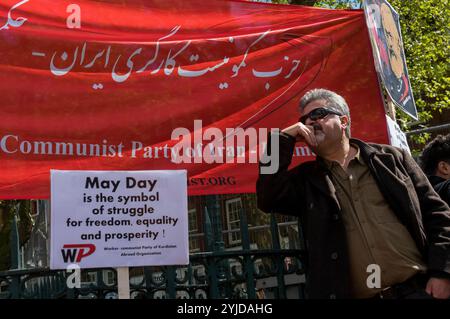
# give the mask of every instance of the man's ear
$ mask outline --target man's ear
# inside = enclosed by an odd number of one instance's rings
[[[348,124],[349,120],[348,122],[348,117],[346,115],[342,115],[341,117],[340,115],[340,119],[341,125],[344,129],[347,128]]]
[[[450,165],[448,162],[444,161],[439,161],[437,167],[437,175],[447,179],[450,179]]]

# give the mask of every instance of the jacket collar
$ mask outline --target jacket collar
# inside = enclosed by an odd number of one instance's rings
[[[355,148],[357,152],[356,153],[353,160],[355,160],[363,164],[365,163],[361,155],[360,149],[358,145],[350,140],[350,145],[354,148]],[[340,165],[340,164],[334,161],[330,161],[320,157],[317,158],[320,163],[325,165],[325,166],[328,170],[332,170],[332,167],[336,165]]]
[[[371,171],[375,171],[375,166],[384,166],[393,171],[395,171],[395,160],[392,154],[380,152],[379,150],[361,140],[352,138],[349,142],[355,144],[359,147],[360,155]],[[317,156],[315,169],[310,172],[309,177],[311,183],[325,194],[332,197],[336,203],[338,207],[340,206],[336,195],[336,190],[330,178],[330,172],[323,158]]]
[[[334,201],[340,210],[340,205],[336,195],[336,190],[332,182],[330,177],[330,173],[322,159],[318,157],[315,164],[315,169],[311,170],[307,176],[311,184],[312,184],[318,189],[326,195],[331,197]]]
[[[362,157],[369,167],[372,172],[374,171],[374,166],[378,166],[381,165],[387,168],[394,173],[395,169],[395,160],[393,155],[389,153],[385,153],[380,151],[372,146],[358,139],[351,139],[351,142],[357,144],[360,148]]]
[[[350,144],[354,144],[358,146],[359,150],[358,149],[359,157],[363,159],[365,163],[369,164],[371,159],[375,154],[382,157],[387,154],[385,154],[380,152],[375,148],[368,144],[358,139],[352,138],[350,140]],[[324,168],[324,169],[328,170],[328,168],[327,161],[321,157],[317,156],[316,160],[320,167]]]

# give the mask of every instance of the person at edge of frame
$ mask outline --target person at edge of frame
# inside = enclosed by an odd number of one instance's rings
[[[450,205],[450,134],[445,135],[439,135],[426,145],[419,159],[419,164],[423,170],[427,175],[430,182],[433,186],[435,190],[448,205]]]

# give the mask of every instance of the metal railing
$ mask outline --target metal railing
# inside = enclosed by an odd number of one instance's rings
[[[278,223],[274,215],[270,215],[270,225],[248,226],[246,213],[241,213],[240,228],[232,230],[223,230],[217,227],[218,216],[212,215],[221,213],[212,206],[205,210],[205,221],[202,233],[192,234],[191,238],[203,239],[206,251],[190,254],[188,266],[164,266],[134,267],[130,268],[130,284],[131,298],[144,299],[249,299],[265,298],[270,299],[304,298],[305,265],[300,226],[297,221]],[[13,270],[0,272],[0,298],[34,299],[51,298],[96,298],[100,299],[117,298],[117,274],[114,268],[81,269],[81,286],[71,289],[67,284],[71,272],[41,268],[35,269]],[[296,249],[283,249],[280,244],[280,229],[284,228],[295,229]],[[262,248],[251,242],[250,235],[258,236],[257,232],[270,230],[270,248]],[[226,249],[222,238],[233,232],[240,232],[240,246]]]

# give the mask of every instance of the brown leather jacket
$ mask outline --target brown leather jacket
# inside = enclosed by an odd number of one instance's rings
[[[321,159],[304,163],[288,171],[296,140],[281,133],[280,138],[280,164],[277,173],[268,175],[260,174],[257,184],[258,208],[267,213],[280,213],[299,217],[303,228],[307,251],[307,275],[306,292],[308,298],[346,298],[350,297],[348,278],[348,255],[346,247],[346,235],[333,185],[328,170]],[[446,203],[439,198],[422,171],[409,154],[393,146],[368,143],[355,139],[350,140],[359,146],[362,157],[367,164],[387,202],[392,208],[401,222],[407,227],[422,254],[431,275],[438,277],[450,277],[450,210]]]

